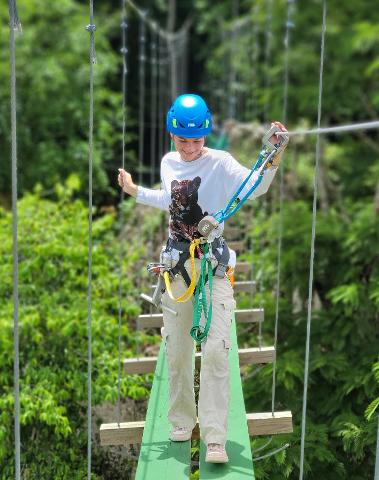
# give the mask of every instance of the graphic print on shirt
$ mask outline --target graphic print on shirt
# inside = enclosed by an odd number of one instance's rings
[[[189,240],[200,237],[197,227],[198,223],[208,212],[203,213],[198,201],[198,192],[201,182],[201,178],[198,176],[191,180],[184,180],[180,181],[174,180],[171,183],[171,204],[169,208],[171,217],[170,220],[170,230],[172,237],[176,240],[183,240],[183,238]]]

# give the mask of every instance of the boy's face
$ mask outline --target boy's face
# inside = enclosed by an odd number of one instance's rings
[[[187,138],[181,137],[174,135],[170,135],[175,144],[176,149],[179,153],[182,159],[189,162],[194,160],[201,156],[202,150],[204,146],[205,142],[205,137],[195,138]]]

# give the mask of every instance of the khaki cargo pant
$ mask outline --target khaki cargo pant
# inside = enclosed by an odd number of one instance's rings
[[[201,344],[202,354],[198,408],[198,414],[201,438],[206,443],[217,443],[225,445],[227,437],[227,423],[230,397],[229,370],[230,328],[235,305],[232,286],[226,275],[224,278],[213,277],[213,293],[212,297],[213,309],[211,324],[207,339]],[[193,305],[193,298],[184,303],[173,302],[165,292],[162,299],[163,303],[178,312],[177,317],[163,309],[163,322],[162,335],[165,345],[169,376],[169,405],[168,418],[172,426],[186,427],[191,429],[195,426],[197,419],[194,389],[194,351],[195,343],[189,333],[192,325]],[[172,282],[172,290],[175,297],[180,295],[188,288],[179,274]],[[200,261],[196,258],[196,268],[199,275]],[[189,264],[187,260],[186,267],[189,272]],[[203,317],[200,324],[204,323]]]

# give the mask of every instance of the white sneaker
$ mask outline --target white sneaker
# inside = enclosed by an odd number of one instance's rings
[[[229,460],[224,446],[220,444],[214,443],[209,443],[207,446],[207,450],[205,460],[206,462],[215,463],[227,463]]]
[[[190,440],[192,436],[192,430],[188,428],[184,427],[173,427],[170,434],[170,440],[174,441],[178,441],[178,442]]]

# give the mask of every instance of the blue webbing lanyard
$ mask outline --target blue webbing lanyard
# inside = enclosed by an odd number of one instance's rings
[[[264,169],[262,169],[255,183],[239,202],[232,208],[233,203],[237,200],[238,196],[241,192],[255,171],[257,171],[261,166],[267,155],[266,149],[262,149],[260,153],[257,161],[253,167],[248,175],[239,187],[228,203],[226,207],[215,214],[214,217],[220,224],[229,218],[239,210],[253,192],[255,191],[262,181],[264,172]]]

